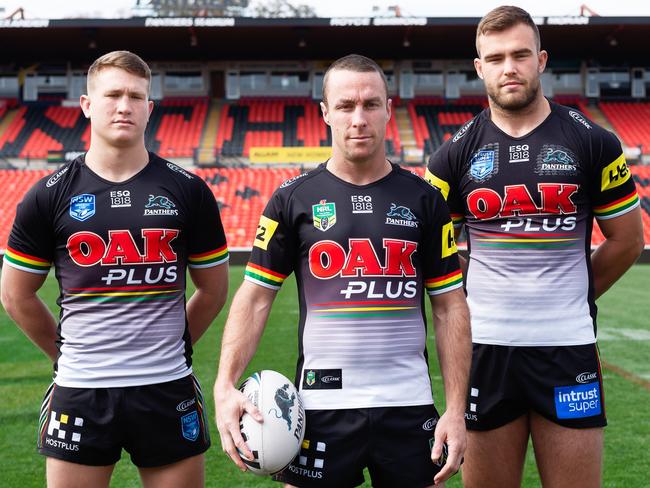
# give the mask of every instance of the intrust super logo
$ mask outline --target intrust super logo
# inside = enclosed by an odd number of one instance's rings
[[[600,415],[601,411],[601,395],[600,384],[596,382],[591,383],[554,388],[555,401],[556,411],[558,418],[563,419],[590,417]]]

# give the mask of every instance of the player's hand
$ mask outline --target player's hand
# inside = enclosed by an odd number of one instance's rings
[[[232,386],[221,387],[215,384],[214,391],[216,422],[220,437],[222,448],[236,465],[243,471],[247,470],[246,466],[242,461],[240,454],[249,460],[253,460],[253,455],[243,438],[240,429],[240,419],[244,412],[246,412],[259,422],[263,422],[263,417],[260,412],[244,394]]]
[[[437,485],[445,481],[458,471],[466,448],[466,428],[463,414],[453,414],[449,412],[445,412],[438,421],[434,432],[435,442],[432,449],[431,458],[433,462],[438,462],[443,454],[443,446],[446,441],[448,450],[447,460],[441,469],[434,478],[434,484]]]

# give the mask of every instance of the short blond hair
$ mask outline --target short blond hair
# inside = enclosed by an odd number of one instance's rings
[[[533,31],[535,38],[538,52],[541,48],[541,41],[539,31],[535,23],[528,12],[516,6],[500,6],[487,13],[481,20],[478,25],[476,33],[476,48],[478,56],[480,57],[479,41],[479,37],[493,32],[501,32],[520,24],[528,25]]]
[[[107,53],[95,60],[89,68],[87,76],[87,89],[90,90],[90,85],[95,76],[103,69],[112,67],[121,69],[129,73],[147,80],[149,86],[151,81],[151,70],[145,61],[137,55],[129,51],[121,50]]]

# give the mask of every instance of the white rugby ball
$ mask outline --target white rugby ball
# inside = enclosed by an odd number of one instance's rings
[[[301,398],[293,383],[280,373],[270,370],[263,370],[253,374],[242,383],[240,389],[262,413],[265,422],[260,423],[245,412],[240,419],[240,429],[243,437],[254,456],[253,461],[241,456],[242,460],[253,473],[260,475],[268,475],[280,472],[295,458],[299,451],[304,437],[305,427],[305,413]]]

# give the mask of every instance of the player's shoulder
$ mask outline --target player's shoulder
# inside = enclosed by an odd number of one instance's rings
[[[58,168],[54,171],[43,177],[32,186],[30,193],[40,195],[51,195],[61,193],[67,187],[67,183],[73,180],[78,173],[80,168],[84,163],[84,156],[82,155]]]
[[[165,159],[150,151],[149,155],[150,163],[155,171],[168,177],[183,185],[185,184],[191,186],[200,185],[203,181],[201,178],[177,164]]]
[[[445,141],[434,154],[453,153],[461,153],[466,146],[471,146],[480,136],[486,128],[486,124],[489,120],[489,113],[486,108],[461,126],[454,135]]]
[[[396,177],[402,180],[399,185],[400,191],[405,192],[421,192],[434,199],[441,195],[440,194],[439,190],[426,181],[426,179],[417,172],[404,168],[396,164],[392,163]]]
[[[284,197],[289,197],[295,192],[309,188],[310,184],[316,179],[322,177],[325,170],[325,164],[322,164],[311,170],[304,172],[286,180],[275,190],[275,194]]]
[[[564,131],[586,139],[596,139],[603,138],[607,139],[616,137],[609,131],[593,121],[589,115],[573,107],[560,104],[550,101],[551,109],[557,118],[562,123]]]

